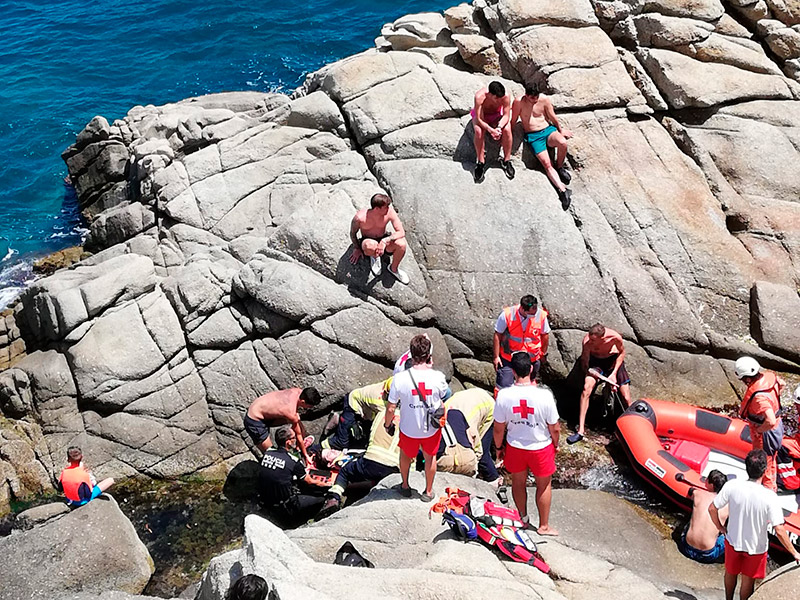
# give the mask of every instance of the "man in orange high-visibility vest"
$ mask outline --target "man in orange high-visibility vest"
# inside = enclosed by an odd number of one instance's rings
[[[538,306],[537,298],[531,295],[524,295],[517,306],[505,307],[496,322],[493,343],[493,360],[496,371],[496,390],[511,386],[514,382],[514,376],[511,367],[511,357],[516,352],[526,352],[530,357],[532,364],[531,380],[537,380],[541,365],[548,352],[550,329],[547,310]]]

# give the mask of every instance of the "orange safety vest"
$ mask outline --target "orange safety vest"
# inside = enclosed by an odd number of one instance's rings
[[[538,311],[537,315],[528,319],[527,327],[523,329],[522,322],[518,317],[519,305],[506,307],[504,311],[507,329],[501,340],[501,348],[500,355],[505,361],[510,361],[513,353],[524,351],[530,355],[532,362],[541,358],[541,337],[544,324],[548,314],[544,307]]]
[[[81,465],[72,467],[68,467],[63,470],[60,477],[60,481],[65,495],[70,501],[79,502],[91,498],[92,486],[90,476],[85,467]]]
[[[759,415],[750,414],[748,410],[752,397],[757,393],[761,393],[766,394],[769,399],[772,409],[777,417],[780,413],[780,393],[784,382],[772,371],[764,371],[759,379],[749,385],[745,393],[740,410],[740,418],[758,421]]]

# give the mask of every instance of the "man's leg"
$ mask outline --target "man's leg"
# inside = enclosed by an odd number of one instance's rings
[[[726,600],[733,600],[735,589],[737,583],[738,575],[729,573],[726,571],[724,578],[725,594]]]
[[[567,141],[561,133],[556,131],[550,134],[547,139],[547,145],[555,149],[557,153],[556,160],[556,168],[560,168],[563,167],[565,161],[567,150]]]
[[[97,484],[101,491],[104,492],[114,485],[115,481],[113,478],[106,478],[101,481]]]
[[[501,142],[504,158],[506,162],[511,160],[512,152],[513,135],[510,120],[502,130]]]
[[[335,430],[323,443],[323,447],[326,447],[337,450],[342,450],[348,447],[350,440],[350,432],[352,427],[356,420],[356,414],[349,404],[349,395],[345,395],[344,400],[344,407],[341,413],[339,421]]]
[[[551,161],[547,149],[536,154],[536,157],[543,167],[548,178],[554,186],[560,193],[566,190],[566,186],[562,182],[559,175]]]
[[[400,471],[402,482],[402,489],[409,489],[409,475],[412,458],[408,456],[405,452],[401,451],[399,458],[399,463]]]
[[[626,407],[630,406],[632,402],[631,399],[630,384],[625,384],[620,386],[619,390]]]
[[[588,410],[590,398],[596,384],[597,380],[588,374],[584,381],[584,387],[580,398],[579,415],[579,421],[577,431],[580,435],[585,435],[585,421]]]
[[[516,507],[521,517],[527,517],[527,469],[513,474],[512,475],[512,496]]]
[[[483,453],[478,465],[479,476],[489,482],[496,482],[500,477],[491,455],[491,448],[493,444],[493,429],[490,425],[481,441]]]
[[[432,493],[432,489],[437,468],[437,464],[435,455],[423,453],[425,461],[425,475],[426,485],[425,494],[430,496]]]
[[[535,477],[536,487],[535,499],[539,518],[539,526],[537,532],[541,535],[557,536],[559,532],[549,526],[549,519],[552,496],[551,476],[545,477]]]
[[[513,370],[511,369],[510,362],[505,359],[501,358],[502,364],[501,368],[496,371],[496,388],[499,390],[513,385],[514,379]]]
[[[399,239],[386,245],[386,251],[392,254],[392,259],[390,267],[393,271],[397,271],[401,262],[406,254],[407,244],[405,238]]]
[[[316,496],[305,494],[298,494],[296,497],[296,502],[292,508],[290,514],[295,519],[298,524],[302,524],[315,517],[325,502],[324,496]]]
[[[762,480],[762,485],[768,489],[777,492],[777,465],[776,454],[768,455],[767,456],[767,467]]]
[[[477,161],[479,163],[485,163],[485,131],[481,127],[476,124],[473,124],[473,130],[474,134],[473,138]]]
[[[755,579],[746,575],[742,574],[742,578],[740,588],[740,600],[748,600],[752,595],[754,591]]]
[[[270,436],[268,436],[258,444],[258,447],[263,451],[261,452],[265,452],[268,450],[273,446],[272,441]]]

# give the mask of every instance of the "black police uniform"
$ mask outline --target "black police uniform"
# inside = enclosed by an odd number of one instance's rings
[[[264,454],[259,472],[260,494],[264,504],[276,518],[284,522],[285,526],[292,526],[301,524],[316,515],[324,502],[324,497],[300,493],[294,482],[304,479],[306,470],[302,462],[295,459],[285,448],[269,449]]]

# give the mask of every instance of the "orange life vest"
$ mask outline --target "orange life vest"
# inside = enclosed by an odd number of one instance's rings
[[[541,337],[544,324],[548,314],[544,308],[540,308],[535,316],[528,318],[527,326],[524,330],[518,313],[519,305],[506,307],[504,311],[507,329],[502,338],[500,356],[505,360],[510,361],[513,353],[524,351],[530,355],[532,362],[541,358]]]
[[[89,473],[83,465],[78,465],[73,467],[68,467],[63,470],[60,477],[60,481],[65,495],[70,501],[77,502],[91,498],[92,486]]]
[[[760,393],[766,395],[776,416],[779,416],[780,408],[780,393],[784,382],[772,371],[763,371],[760,377],[755,381],[749,385],[745,393],[740,410],[740,418],[758,421],[759,416],[749,412],[750,402],[755,394]]]

